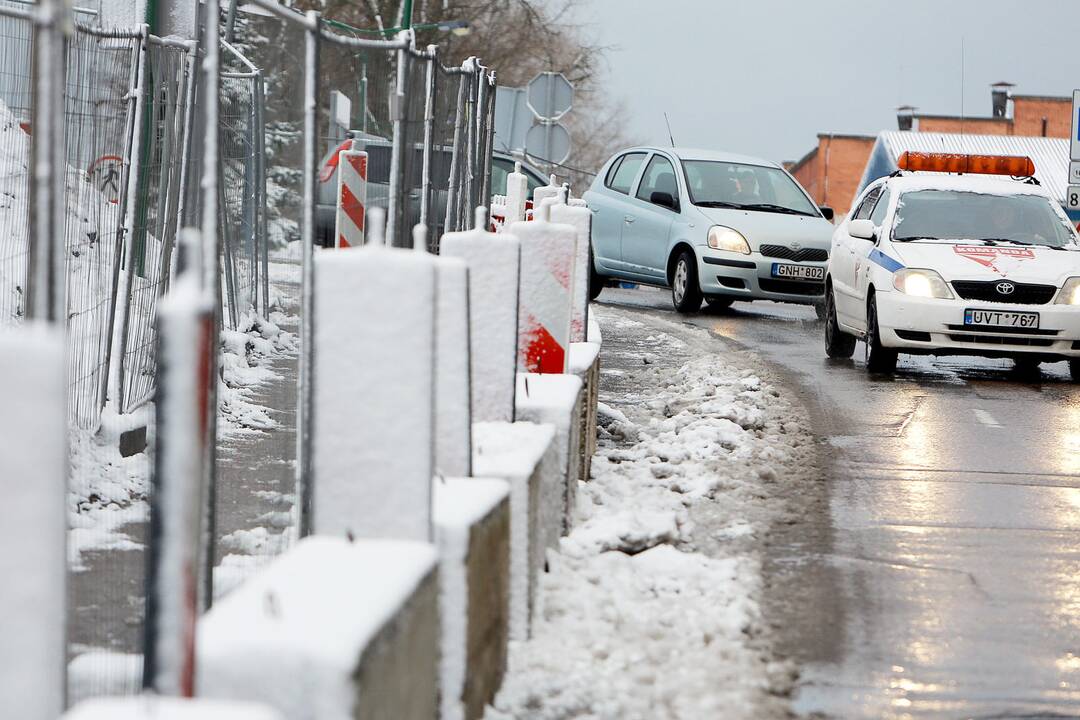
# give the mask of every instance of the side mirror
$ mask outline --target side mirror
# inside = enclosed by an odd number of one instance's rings
[[[876,228],[872,221],[865,219],[857,219],[850,222],[848,228],[848,234],[852,237],[861,239],[873,242],[876,238]]]
[[[679,212],[679,205],[677,199],[667,192],[660,192],[659,191],[651,193],[650,202],[657,205],[664,207],[676,212]]]
[[[819,206],[819,209],[825,219],[829,221],[833,221],[835,214],[834,209],[828,206]]]

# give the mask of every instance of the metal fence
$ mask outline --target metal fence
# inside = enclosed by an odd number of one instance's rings
[[[31,95],[30,80],[32,23],[26,16],[0,14],[0,160],[3,164],[0,174],[0,328],[19,322],[25,316],[29,249],[28,241],[30,175],[28,170],[30,153]]]
[[[223,291],[223,318],[232,330],[239,329],[247,312],[262,309],[263,315],[267,313],[266,178],[263,160],[265,155],[265,134],[263,118],[263,80],[261,72],[231,45],[222,41],[224,70],[221,75],[219,118],[220,205]]]

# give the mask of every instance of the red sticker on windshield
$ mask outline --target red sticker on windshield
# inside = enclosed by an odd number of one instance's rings
[[[974,261],[1004,276],[1010,271],[1015,269],[1016,263],[1036,257],[1034,251],[1030,248],[1017,248],[986,246],[973,246],[955,245],[954,252],[959,255]]]

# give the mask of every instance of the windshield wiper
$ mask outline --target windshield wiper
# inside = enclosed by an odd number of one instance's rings
[[[1030,246],[1035,243],[1020,241],[1008,238],[980,238],[975,241],[990,245],[995,245],[999,243],[1007,243],[1025,246]]]
[[[693,203],[700,207],[730,208],[737,209],[742,209],[747,207],[741,204],[723,201],[698,201]]]
[[[812,216],[812,214],[797,210],[789,207],[768,203],[745,204],[742,207],[746,209],[797,215],[806,216]]]
[[[904,237],[894,237],[892,241],[899,242],[910,242],[922,240],[935,241],[942,240],[942,238],[933,237],[925,236],[906,236]]]

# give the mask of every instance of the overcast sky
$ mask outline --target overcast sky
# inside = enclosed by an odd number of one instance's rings
[[[895,107],[908,103],[927,113],[960,114],[963,94],[965,115],[990,115],[990,83],[1003,80],[1017,83],[1016,93],[1066,95],[1080,85],[1080,0],[579,0],[581,17],[611,50],[608,74],[612,94],[627,101],[627,125],[634,138],[648,144],[668,144],[662,111],[668,111],[677,144],[747,153],[778,161],[798,159],[815,145],[817,132],[873,133],[896,127]],[[961,79],[961,39],[964,47],[964,83]]]

